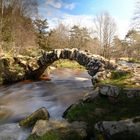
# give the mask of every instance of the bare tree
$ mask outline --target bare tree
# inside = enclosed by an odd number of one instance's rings
[[[100,47],[103,51],[101,53],[104,57],[109,58],[110,58],[110,55],[109,50],[112,44],[114,36],[116,32],[116,24],[114,20],[109,14],[110,13],[105,12],[104,13],[100,13],[102,14],[96,16],[94,20],[95,27],[95,31],[96,35],[100,42]]]
[[[4,0],[0,0],[0,49],[2,53],[3,47],[2,49],[3,44],[2,35],[3,21],[3,17],[4,5]]]
[[[137,0],[135,6],[134,16],[132,22],[132,28],[137,29],[135,30],[140,30],[140,0]]]
[[[14,53],[18,53],[25,49],[25,46],[28,46],[32,44],[36,41],[32,41],[35,40],[34,29],[32,21],[33,12],[35,14],[37,14],[37,0],[0,0],[0,42],[2,50],[7,51],[14,51]],[[30,43],[31,42],[33,43]]]
[[[68,48],[69,46],[69,32],[68,27],[61,23],[57,26],[59,27],[57,27],[50,32],[48,38],[47,44],[50,48],[54,49],[52,48]]]

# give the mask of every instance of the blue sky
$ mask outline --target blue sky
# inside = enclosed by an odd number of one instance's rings
[[[56,23],[62,22],[65,24],[69,25],[78,24],[82,26],[86,26],[89,28],[91,28],[93,23],[93,19],[96,15],[102,13],[100,12],[106,11],[110,13],[110,14],[115,20],[117,24],[118,30],[118,35],[122,38],[124,37],[127,31],[130,27],[131,19],[132,19],[135,7],[135,4],[136,0],[39,0],[40,5],[39,8],[39,12],[43,18],[47,18],[49,21],[52,27],[56,25]]]

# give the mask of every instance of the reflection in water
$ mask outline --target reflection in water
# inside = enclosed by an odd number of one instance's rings
[[[11,123],[16,122],[26,116],[30,114],[36,110],[41,107],[46,107],[48,110],[52,118],[59,119],[61,119],[61,117],[66,108],[70,105],[74,103],[81,98],[88,92],[93,89],[92,88],[90,77],[85,70],[81,72],[81,71],[66,69],[57,69],[52,71],[51,76],[52,80],[50,81],[41,81],[29,83],[27,84],[19,83],[9,86],[4,86],[0,87],[0,117],[1,123],[0,128],[7,123]],[[1,130],[0,135],[1,137],[2,132]]]

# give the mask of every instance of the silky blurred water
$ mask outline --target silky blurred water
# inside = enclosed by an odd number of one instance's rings
[[[1,86],[0,89],[0,140],[23,140],[28,135],[28,131],[26,130],[21,129],[18,125],[18,121],[30,114],[41,107],[46,107],[50,114],[51,118],[57,119],[61,119],[63,113],[66,109],[68,107],[80,99],[83,98],[84,95],[92,90],[92,86],[91,82],[90,77],[86,71],[73,70],[65,68],[65,69],[60,68],[52,71],[50,75],[51,79],[51,81],[40,81],[28,83],[23,83],[23,82],[15,84],[8,86]],[[12,138],[11,136],[12,133]]]

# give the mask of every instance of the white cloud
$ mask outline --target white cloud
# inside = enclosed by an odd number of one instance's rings
[[[123,39],[125,38],[125,36],[130,28],[130,20],[122,19],[118,18],[114,18],[116,19],[117,27],[117,33],[120,38]]]
[[[95,16],[96,15],[73,15],[64,13],[61,9],[61,8],[70,9],[72,10],[76,6],[75,3],[68,3],[64,2],[61,0],[46,0],[46,5],[48,6],[47,9],[44,5],[44,10],[42,10],[42,13],[41,13],[43,17],[48,19],[49,20],[49,24],[51,28],[51,29],[55,27],[61,22],[67,26],[72,27],[74,25],[78,25],[83,27],[87,27],[91,33],[92,32],[95,30],[94,26],[94,22],[93,20]],[[129,19],[123,19],[119,17],[114,17],[117,24],[117,34],[121,39],[125,39],[124,38],[130,28],[130,23]]]
[[[60,0],[46,0],[46,4],[47,6],[51,6],[55,8],[60,9],[62,6],[62,1]]]
[[[59,9],[63,8],[71,10],[75,8],[75,3],[68,3],[64,2],[61,0],[46,0],[46,4],[47,6],[51,6],[51,7]]]
[[[56,27],[60,22],[69,27],[70,29],[73,25],[77,25],[83,27],[87,27],[89,31],[93,33],[95,29],[94,24],[94,17],[96,16],[86,15],[72,15],[63,13],[62,15],[61,13],[61,18],[59,17],[60,18],[56,18],[56,17],[49,20],[49,22],[52,28]],[[121,39],[125,39],[124,38],[130,28],[129,24],[130,25],[129,19],[127,22],[127,20],[123,20],[118,18],[115,18],[115,19],[117,26],[117,33],[116,33]]]
[[[93,22],[94,16],[86,15],[74,15],[64,14],[62,19],[62,23],[69,26],[70,27],[74,26],[72,25],[77,25],[83,27],[87,27],[89,30],[93,28],[94,24]]]
[[[64,5],[65,9],[70,9],[70,10],[74,9],[76,4],[75,3],[65,4],[67,3],[64,4],[65,6]]]

